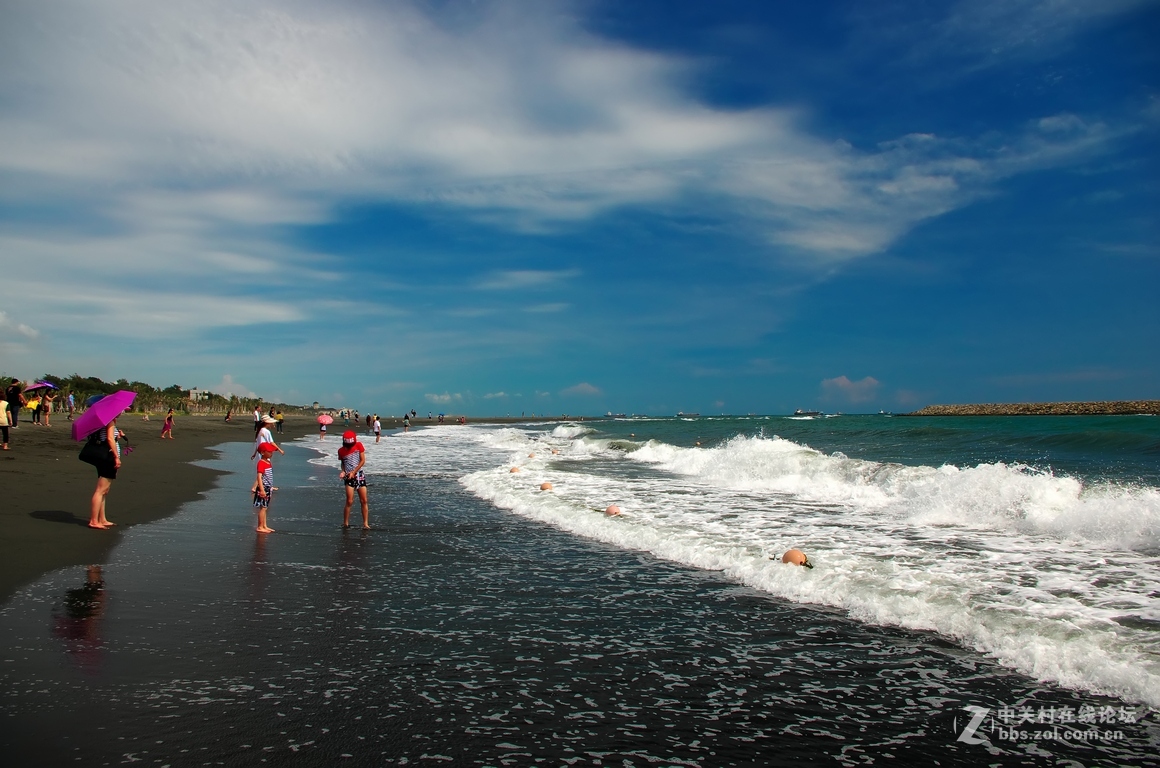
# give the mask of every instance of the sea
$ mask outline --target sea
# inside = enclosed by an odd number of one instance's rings
[[[421,426],[374,439],[365,435],[372,530],[343,529],[336,439],[301,438],[276,457],[270,536],[253,532],[250,445],[219,445],[217,485],[164,521],[128,530],[107,563],[49,573],[0,607],[0,749],[19,765],[574,765],[597,766],[866,765],[1160,765],[1160,420],[1155,417],[907,417],[882,415],[625,418],[517,424]],[[781,562],[788,549],[806,552],[812,569]]]

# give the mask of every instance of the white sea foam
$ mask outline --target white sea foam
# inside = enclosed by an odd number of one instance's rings
[[[1084,483],[1018,465],[911,467],[831,455],[779,438],[739,437],[712,448],[683,448],[654,441],[631,443],[595,439],[590,429],[576,424],[545,431],[518,428],[452,427],[413,432],[368,445],[368,471],[456,474],[470,491],[504,509],[584,536],[696,567],[723,571],[737,581],[790,600],[838,607],[860,621],[938,632],[1036,678],[1160,706],[1160,509],[1157,488]],[[805,549],[818,567],[812,571],[781,564],[777,558],[790,546]],[[600,511],[613,502],[625,510],[621,518],[606,518]],[[540,491],[543,482],[552,482],[552,492]]]
[[[1160,547],[1160,493],[1157,488],[1084,484],[1019,465],[983,464],[969,468],[897,465],[829,455],[786,440],[738,437],[715,448],[681,448],[651,440],[626,451],[586,436],[564,441],[566,434],[480,432],[469,436],[506,463],[470,473],[461,481],[472,492],[512,512],[585,536],[693,566],[723,571],[745,584],[791,600],[841,608],[857,620],[936,632],[1039,679],[1160,706],[1160,621],[1157,552]],[[806,550],[818,566],[813,572],[781,564],[776,558],[792,546]],[[622,518],[610,519],[599,512],[613,502],[625,509]],[[561,454],[531,450],[545,441]],[[550,494],[538,490],[544,480],[554,485]],[[509,473],[508,464],[521,464],[522,473]],[[555,468],[559,458],[569,459],[565,469]]]

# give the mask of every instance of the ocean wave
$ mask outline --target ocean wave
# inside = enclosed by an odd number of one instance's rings
[[[1038,679],[1160,706],[1160,637],[1155,628],[1160,581],[1154,563],[1160,527],[1160,491],[1150,487],[1083,482],[1022,465],[995,463],[966,467],[907,466],[854,459],[778,438],[736,437],[710,448],[685,448],[649,439],[630,452],[613,447],[617,441],[586,436],[567,441],[525,436],[525,445],[541,439],[554,440],[560,454],[512,455],[525,471],[511,475],[504,466],[470,473],[460,481],[475,494],[513,512],[584,536],[699,568],[722,571],[739,582],[790,600],[839,608],[858,620],[938,633]],[[812,571],[781,565],[777,556],[790,547],[805,548],[818,567]],[[614,502],[625,511],[620,518],[606,518],[600,511]],[[539,490],[544,481],[554,484],[551,493]]]

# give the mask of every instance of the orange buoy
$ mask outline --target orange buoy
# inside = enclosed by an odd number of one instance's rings
[[[520,472],[520,468],[518,467],[513,467],[510,469],[510,473],[518,473]]]
[[[535,454],[534,452],[528,454],[528,458],[535,458]]]
[[[809,561],[805,553],[797,549],[790,549],[781,558],[782,563],[797,565],[812,569],[814,566]]]
[[[540,491],[549,491],[553,489],[553,485],[549,482],[545,482],[540,485]]]
[[[606,516],[617,516],[621,515],[621,509],[616,505],[614,504],[607,507],[605,511]]]

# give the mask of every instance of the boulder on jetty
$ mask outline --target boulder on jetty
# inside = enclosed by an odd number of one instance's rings
[[[1013,415],[1123,415],[1160,414],[1160,400],[1138,400],[1130,401],[1032,403],[957,405],[932,405],[904,415],[909,416],[990,416]]]

